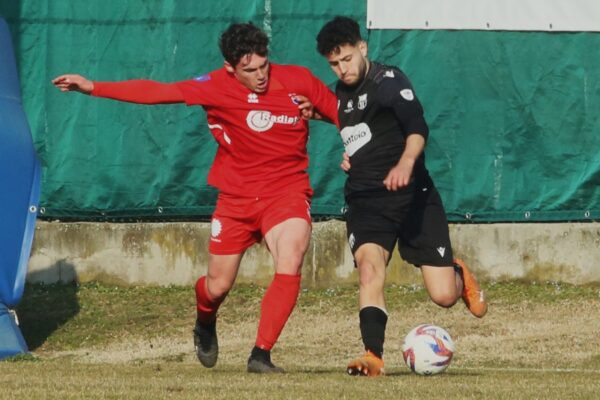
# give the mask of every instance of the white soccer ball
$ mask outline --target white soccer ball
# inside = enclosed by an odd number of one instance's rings
[[[443,372],[449,365],[452,359],[455,347],[452,339],[448,332],[441,327],[429,324],[422,324],[411,330],[406,337],[403,346],[403,357],[406,364],[415,373],[421,375],[434,375]]]

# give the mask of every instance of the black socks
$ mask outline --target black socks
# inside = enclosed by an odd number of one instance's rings
[[[377,357],[382,358],[386,325],[388,317],[386,313],[380,308],[372,306],[368,306],[361,309],[359,313],[361,335],[365,349],[374,353]]]

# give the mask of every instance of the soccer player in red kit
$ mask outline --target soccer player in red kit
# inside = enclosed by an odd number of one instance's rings
[[[314,107],[332,121],[336,120],[337,101],[334,94],[305,67],[271,64],[268,58],[268,36],[253,24],[233,24],[222,34],[219,44],[225,60],[224,67],[193,79],[172,83],[163,83],[146,80],[130,80],[118,82],[93,82],[79,75],[69,74],[56,77],[52,83],[62,91],[77,91],[96,96],[143,104],[183,103],[202,106],[206,110],[209,129],[218,143],[218,149],[207,182],[219,189],[217,204],[212,217],[208,272],[196,282],[197,319],[194,331],[194,340],[199,361],[206,367],[214,367],[218,356],[218,343],[216,331],[217,310],[234,284],[243,254],[248,247],[264,239],[274,259],[275,275],[263,298],[256,340],[248,361],[247,371],[257,373],[275,373],[284,371],[271,362],[270,352],[295,306],[299,292],[303,257],[307,249],[311,232],[310,202],[312,193],[307,172],[308,162],[306,147],[308,136],[308,122],[301,117],[298,95],[307,98]]]

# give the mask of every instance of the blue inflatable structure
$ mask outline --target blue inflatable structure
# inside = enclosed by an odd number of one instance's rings
[[[11,310],[19,303],[22,298],[35,225],[40,191],[40,164],[35,151],[28,123],[22,106],[19,81],[10,33],[6,22],[0,17],[0,359],[28,352],[28,348],[18,327],[15,315]]]

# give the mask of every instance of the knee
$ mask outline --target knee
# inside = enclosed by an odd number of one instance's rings
[[[434,293],[430,293],[430,297],[433,302],[439,306],[446,308],[452,307],[457,301],[458,297],[454,291],[450,290],[446,290],[444,291],[439,291]]]
[[[359,284],[362,286],[368,286],[373,283],[385,278],[385,270],[382,274],[374,264],[368,261],[358,261],[357,266],[359,273]]]
[[[303,242],[299,242],[285,248],[283,248],[273,254],[277,272],[293,275],[298,274],[301,269],[308,244]]]
[[[225,297],[231,289],[234,283],[228,280],[224,279],[214,278],[207,277],[207,289],[209,294],[212,299],[217,299]]]
[[[276,265],[276,269],[278,272],[293,275],[300,273],[303,261],[304,253],[305,252],[300,251],[296,252],[290,252],[289,254],[279,255],[275,261]]]

